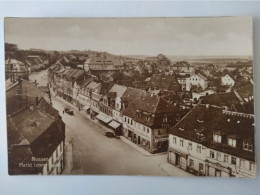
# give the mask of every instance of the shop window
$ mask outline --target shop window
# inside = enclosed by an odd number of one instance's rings
[[[204,167],[202,163],[199,163],[199,171],[202,172],[203,172]]]

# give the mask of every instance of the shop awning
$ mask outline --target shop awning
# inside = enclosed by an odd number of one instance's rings
[[[121,124],[113,120],[108,124],[108,125],[114,129],[117,129]]]
[[[112,119],[113,118],[102,113],[100,113],[95,117],[98,119],[104,122],[105,123],[109,123]]]

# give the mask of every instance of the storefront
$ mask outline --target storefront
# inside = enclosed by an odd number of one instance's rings
[[[231,168],[229,167],[225,167],[223,166],[219,163],[210,162],[209,160],[206,160],[206,176],[217,177],[231,177]]]
[[[183,152],[171,149],[169,149],[168,158],[169,163],[170,163],[186,171],[187,169],[187,159],[188,155],[183,153]]]

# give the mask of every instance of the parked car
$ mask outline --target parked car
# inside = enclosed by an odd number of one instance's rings
[[[106,132],[105,135],[106,136],[109,138],[115,138],[119,139],[120,137],[114,133],[112,132]]]
[[[111,132],[106,132],[105,135],[106,137],[111,138],[115,137],[115,134]]]
[[[74,112],[68,108],[66,108],[65,107],[64,112],[70,115],[74,115]]]

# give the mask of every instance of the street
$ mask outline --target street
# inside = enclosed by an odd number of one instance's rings
[[[170,175],[159,166],[162,164],[167,164],[167,154],[149,155],[144,155],[119,139],[113,138],[108,138],[104,135],[106,130],[99,125],[97,121],[82,117],[77,110],[74,110],[74,115],[63,114],[63,109],[70,104],[60,99],[60,98],[52,96],[53,106],[59,111],[66,126],[66,140],[73,138],[73,169],[71,174],[86,174],[131,175],[156,175],[165,176]],[[48,71],[41,71],[38,78],[35,74],[33,76],[40,85],[44,85],[48,78],[44,76]],[[171,171],[177,176],[184,176],[191,175],[184,171],[173,166],[170,166]]]

